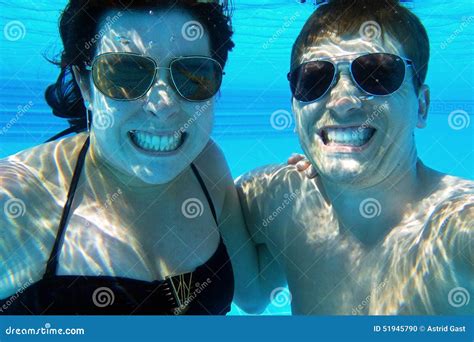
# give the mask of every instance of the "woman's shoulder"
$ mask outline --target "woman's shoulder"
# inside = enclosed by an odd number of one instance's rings
[[[203,180],[206,187],[210,194],[217,212],[217,216],[219,217],[224,204],[227,189],[234,186],[233,179],[225,157],[220,147],[211,138],[204,149],[193,162],[200,174],[200,175]]]
[[[42,183],[54,183],[60,182],[61,178],[69,178],[66,176],[72,172],[71,167],[73,167],[75,159],[86,138],[86,134],[79,134],[74,136],[51,142],[38,145],[19,152],[6,158],[0,159],[0,177],[3,186],[17,186],[34,186],[39,179]],[[61,177],[57,176],[61,173]]]
[[[67,170],[68,160],[75,160],[76,150],[85,137],[75,136],[70,138],[37,146],[0,160],[0,201],[4,214],[0,219],[0,236],[2,240],[0,247],[0,260],[4,260],[7,267],[0,269],[1,272],[11,269],[18,269],[27,259],[31,258],[31,251],[42,252],[34,247],[43,246],[45,242],[51,240],[51,229],[55,229],[67,194],[63,184],[68,182],[71,177]],[[0,279],[5,275],[0,274]]]

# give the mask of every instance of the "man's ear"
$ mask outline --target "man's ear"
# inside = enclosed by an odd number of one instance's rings
[[[78,67],[76,66],[72,66],[72,71],[75,79],[80,89],[81,93],[86,105],[86,107],[90,107],[91,101],[90,85],[89,78],[81,73]],[[86,108],[90,110],[93,108]]]
[[[420,87],[418,98],[418,111],[417,126],[418,128],[422,128],[426,127],[426,125],[430,103],[430,90],[428,86],[424,84]]]

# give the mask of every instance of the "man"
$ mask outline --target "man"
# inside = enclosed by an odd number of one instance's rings
[[[425,127],[430,101],[429,88],[424,84],[429,58],[429,44],[426,31],[416,16],[393,0],[375,1],[352,1],[334,0],[318,8],[305,24],[293,47],[289,79],[293,94],[292,105],[301,146],[319,176],[311,180],[292,166],[272,166],[252,171],[240,177],[236,182],[247,226],[259,251],[261,272],[269,272],[268,279],[274,279],[274,289],[281,285],[281,279],[286,276],[291,297],[293,314],[474,314],[474,300],[469,300],[474,293],[474,182],[439,173],[425,166],[417,157],[413,130]]]

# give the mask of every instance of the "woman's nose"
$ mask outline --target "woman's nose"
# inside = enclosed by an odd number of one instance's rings
[[[146,112],[164,121],[173,116],[178,110],[178,100],[174,88],[169,84],[167,75],[170,71],[160,69],[157,73],[154,83],[146,95],[144,105],[143,107]]]

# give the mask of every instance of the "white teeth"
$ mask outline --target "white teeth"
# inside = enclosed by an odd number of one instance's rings
[[[152,142],[153,146],[159,146],[159,144],[160,138],[156,136],[153,136],[152,138]]]
[[[154,135],[146,132],[140,131],[132,131],[130,135],[134,143],[141,148],[153,152],[168,152],[176,150],[180,146],[182,139],[182,135],[173,134],[169,135]]]
[[[159,148],[162,150],[166,150],[168,144],[168,140],[167,137],[162,137],[160,143]]]
[[[325,144],[330,145],[340,145],[361,146],[367,143],[370,139],[375,131],[376,130],[372,128],[354,127],[347,128],[326,128],[322,130],[322,136]]]

